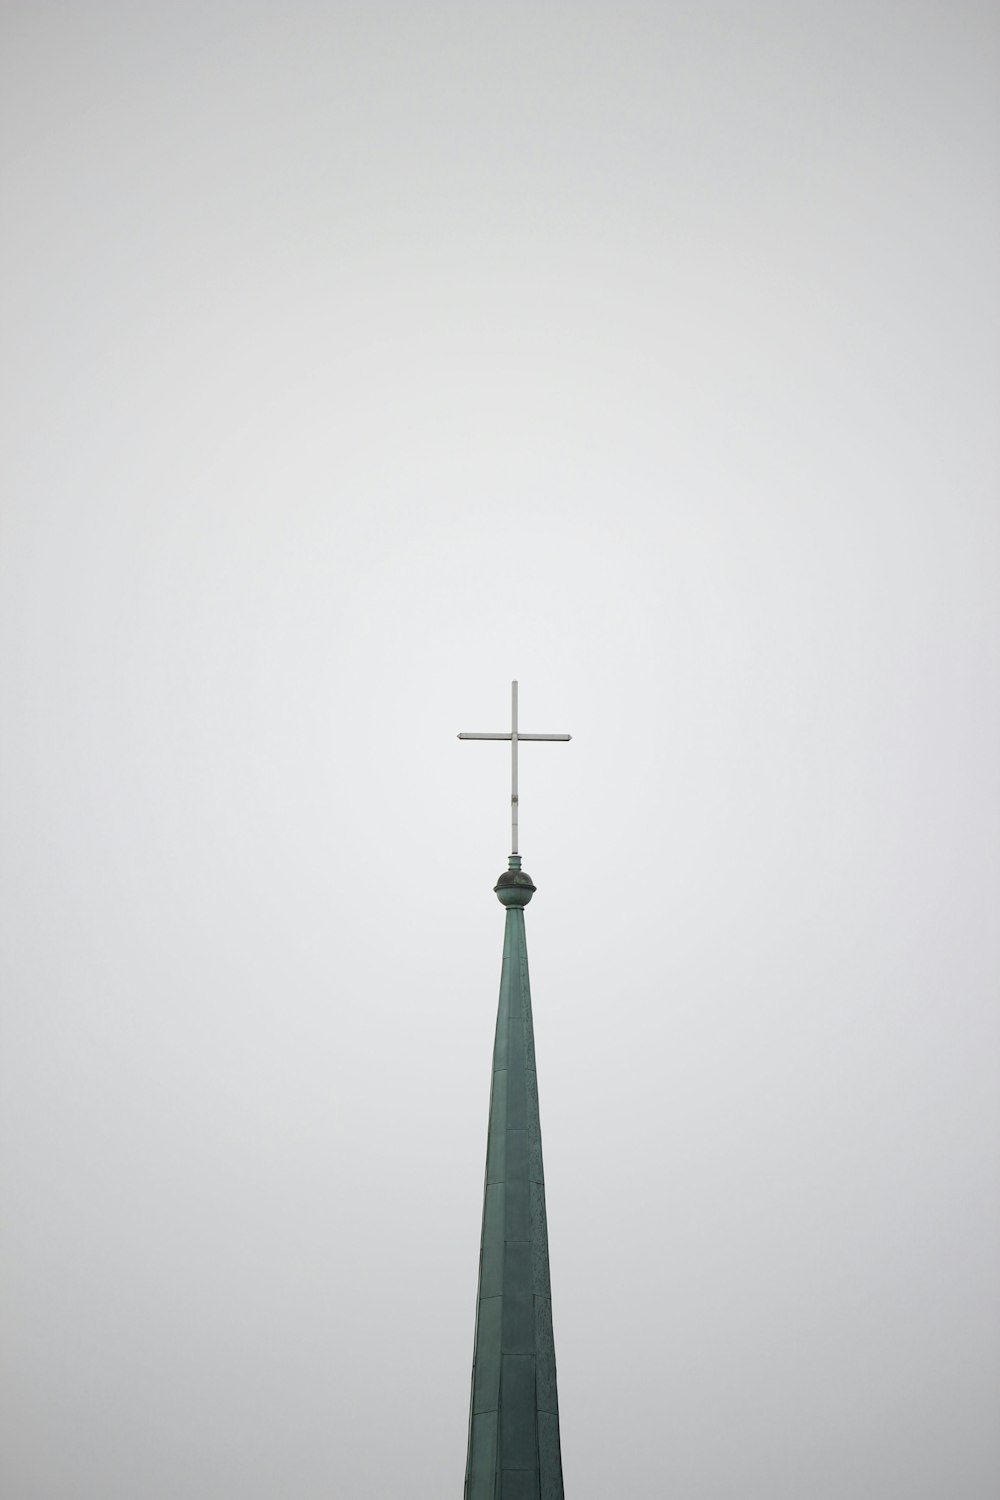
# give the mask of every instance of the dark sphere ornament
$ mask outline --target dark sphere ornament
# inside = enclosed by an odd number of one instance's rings
[[[498,899],[504,907],[522,908],[528,904],[536,889],[529,875],[521,870],[521,856],[511,855],[508,869],[501,874],[494,889]]]

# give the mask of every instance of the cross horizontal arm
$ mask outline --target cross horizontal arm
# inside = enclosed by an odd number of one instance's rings
[[[565,742],[571,740],[571,736],[567,734],[527,734],[518,732],[517,737],[519,741],[558,741]],[[510,741],[513,736],[509,733],[487,733],[459,732],[458,738],[466,740],[476,739],[481,740],[489,740]]]
[[[482,733],[460,732],[457,738],[464,739],[474,739],[493,740],[510,741],[512,737],[511,733]]]

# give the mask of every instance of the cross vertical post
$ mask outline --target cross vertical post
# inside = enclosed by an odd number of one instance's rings
[[[518,711],[518,685],[516,679],[512,683],[512,723],[511,740],[512,762],[511,816],[512,828],[512,854],[517,856],[518,850],[518,731],[517,727]]]
[[[568,742],[572,737],[568,734],[522,734],[518,727],[518,684],[515,679],[512,683],[511,702],[511,729],[509,733],[499,732],[460,732],[458,738],[464,740],[488,740],[509,741],[511,745],[511,813],[512,857],[518,856],[519,802],[518,779],[518,746],[521,741],[545,741]]]

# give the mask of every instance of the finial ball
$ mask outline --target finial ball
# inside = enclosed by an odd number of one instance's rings
[[[536,889],[529,875],[521,870],[521,860],[519,855],[510,855],[509,868],[501,874],[494,888],[494,892],[504,907],[522,908],[527,905]]]

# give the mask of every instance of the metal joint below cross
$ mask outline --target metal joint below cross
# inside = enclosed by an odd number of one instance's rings
[[[459,733],[458,738],[462,740],[482,740],[509,741],[511,745],[511,795],[512,855],[518,855],[518,744],[522,741],[544,741],[567,742],[572,738],[569,734],[522,734],[518,728],[518,684],[516,680],[512,682],[512,723],[510,732],[485,733],[471,732]]]

